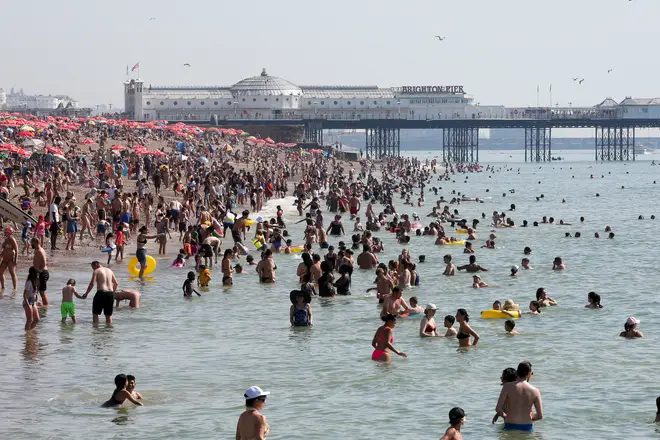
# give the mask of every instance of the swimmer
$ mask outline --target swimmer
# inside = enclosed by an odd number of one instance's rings
[[[231,249],[226,249],[224,253],[223,258],[221,262],[221,268],[223,275],[222,282],[224,286],[231,286],[233,283],[232,275],[233,271],[231,264],[231,261],[234,255],[233,250]]]
[[[418,299],[415,295],[409,298],[410,308],[407,312],[403,312],[403,313],[407,313],[410,315],[416,315],[421,314],[425,312],[425,309],[418,305]]]
[[[456,269],[455,265],[451,262],[452,258],[453,257],[449,254],[448,254],[443,257],[443,260],[445,264],[445,269],[443,273],[443,275],[448,276],[454,276],[456,271]]]
[[[561,257],[556,257],[553,262],[553,265],[552,270],[557,271],[564,270],[567,268],[566,267],[563,262]]]
[[[134,399],[138,400],[143,398],[143,396],[135,390],[136,386],[136,380],[135,376],[131,375],[126,375],[128,382],[126,388],[126,389],[131,395]]]
[[[379,362],[387,362],[391,360],[390,351],[391,351],[400,356],[407,357],[406,353],[397,350],[392,344],[394,340],[393,330],[396,325],[397,316],[390,314],[381,317],[385,324],[378,328],[372,341],[372,346],[374,350],[372,354],[372,360]]]
[[[73,301],[74,296],[80,299],[83,299],[83,296],[79,295],[75,288],[76,282],[74,279],[68,279],[66,286],[62,290],[62,302],[61,307],[62,323],[66,322],[67,317],[71,317],[72,322],[76,324],[75,309],[75,304]]]
[[[497,403],[496,410],[497,414],[505,419],[504,430],[514,430],[519,431],[530,432],[534,429],[532,423],[543,418],[542,400],[540,391],[528,383],[533,374],[530,362],[521,362],[518,366],[516,373],[517,377],[515,382],[504,383]],[[531,410],[533,406],[535,410],[535,414]],[[505,406],[507,409],[506,413],[504,410]]]
[[[556,306],[558,305],[556,301],[547,295],[546,289],[542,287],[538,289],[537,288],[536,297],[536,301],[538,301],[541,307],[552,306]]]
[[[125,300],[129,301],[129,307],[134,308],[139,308],[139,304],[141,295],[138,291],[130,289],[124,289],[115,291],[114,296],[116,303],[116,307],[119,307],[120,302]]]
[[[521,261],[521,266],[526,270],[530,270],[534,269],[530,266],[530,260],[527,258],[523,258]]]
[[[537,301],[530,301],[529,307],[529,311],[525,313],[535,315],[539,315],[542,313],[541,310],[541,304]]]
[[[193,298],[192,297],[193,292],[200,296],[202,295],[193,288],[193,284],[195,281],[196,276],[194,271],[188,271],[187,277],[182,286],[183,294],[184,298],[187,299]]]
[[[199,271],[197,280],[198,286],[203,287],[208,287],[209,284],[212,278],[211,275],[210,270],[204,265],[200,265],[199,267]]]
[[[660,397],[656,398],[656,406],[657,410],[656,415],[654,421],[654,423],[656,423],[660,422]]]
[[[437,310],[437,305],[430,303],[425,307],[424,312],[425,317],[421,319],[419,331],[421,337],[437,337],[441,335],[439,334],[434,316]],[[411,304],[412,306],[412,299]]]
[[[461,266],[457,268],[459,271],[464,270],[467,272],[471,273],[475,273],[481,271],[487,272],[488,270],[482,267],[476,263],[476,256],[474,255],[470,255],[469,260],[469,264]]]
[[[620,333],[620,337],[624,337],[628,339],[643,338],[643,335],[641,331],[637,330],[637,327],[641,321],[635,317],[629,316],[624,325],[624,331]]]
[[[505,321],[504,326],[506,332],[510,335],[515,335],[520,333],[515,329],[516,324],[514,320],[510,319],[509,319]]]
[[[455,322],[455,317],[452,315],[446,315],[443,324],[444,328],[447,328],[447,332],[445,333],[444,337],[451,338],[455,337],[457,334],[457,330],[453,327]]]
[[[465,347],[478,345],[477,344],[480,338],[478,334],[472,329],[468,323],[469,321],[469,315],[465,309],[461,308],[462,309],[458,309],[455,317],[459,324],[459,328],[458,332],[456,336],[458,340],[460,347]],[[473,340],[470,339],[472,335]]]
[[[472,287],[476,289],[488,287],[488,284],[481,280],[481,277],[477,275],[474,275],[473,278],[473,283]]]
[[[584,308],[596,309],[600,309],[604,307],[600,304],[601,299],[600,295],[593,291],[588,293],[588,304],[584,306],[586,307]]]
[[[517,380],[517,376],[516,371],[515,369],[509,367],[509,368],[504,369],[501,376],[501,385],[504,385],[506,383],[514,382]],[[496,423],[500,415],[496,414],[495,415],[492,420],[492,424]],[[503,410],[506,411],[506,409]]]
[[[143,406],[143,404],[134,398],[131,394],[126,388],[128,383],[128,379],[126,375],[120,374],[115,377],[114,381],[116,388],[113,392],[111,397],[109,400],[102,404],[102,407],[115,407],[119,406],[124,403],[125,400],[128,400],[133,403],[139,406]]]
[[[310,303],[311,301],[311,295],[307,292],[299,290],[293,290],[290,295],[292,304],[290,308],[290,323],[291,327],[309,327],[313,326],[313,317]]]
[[[269,430],[269,426],[266,421],[266,417],[259,413],[265,406],[266,399],[270,392],[262,390],[259,386],[252,386],[246,390],[244,394],[246,410],[241,415],[238,420],[235,439],[238,440],[249,440],[264,439],[268,436]]]
[[[388,315],[399,315],[403,313],[409,312],[410,308],[402,297],[402,291],[399,286],[395,286],[392,290],[391,295],[387,296],[384,301],[381,311],[381,317]],[[399,310],[403,307],[403,311]]]
[[[465,423],[466,419],[466,415],[464,411],[460,407],[455,407],[450,410],[449,415],[449,422],[451,426],[448,428],[443,436],[440,440],[462,440],[462,436],[460,432],[461,426]]]

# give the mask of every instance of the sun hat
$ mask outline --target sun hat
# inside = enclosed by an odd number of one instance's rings
[[[638,325],[641,321],[638,319],[632,316],[631,316],[627,318],[626,324],[627,324],[630,326],[634,326]]]
[[[302,295],[304,299],[304,303],[310,303],[311,301],[311,296],[309,292],[305,290],[292,290],[290,293],[290,300],[292,304],[296,304],[296,298],[300,295]]]
[[[244,396],[247,399],[253,399],[266,396],[270,394],[270,393],[271,392],[262,390],[259,386],[251,386],[245,391]]]
[[[431,303],[430,303],[426,305],[425,310],[434,310],[434,311],[438,310],[438,308],[435,304]]]
[[[504,301],[503,307],[506,309],[517,309],[519,308],[519,304],[515,303],[513,300],[509,299],[508,299]]]

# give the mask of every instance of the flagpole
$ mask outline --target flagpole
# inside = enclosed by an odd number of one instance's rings
[[[552,84],[550,84],[550,89],[549,87],[550,93],[550,103],[549,107],[552,108],[552,101],[553,103],[552,98]]]
[[[541,86],[537,85],[537,101],[536,105],[537,109],[539,108],[540,92],[540,87]]]

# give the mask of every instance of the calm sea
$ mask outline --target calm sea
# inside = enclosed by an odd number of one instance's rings
[[[20,296],[0,299],[3,336],[0,340],[0,358],[3,365],[0,438],[15,439],[85,438],[106,439],[228,439],[234,437],[236,420],[243,408],[242,392],[254,383],[272,392],[264,411],[271,426],[271,439],[426,439],[439,438],[447,427],[447,411],[460,405],[468,414],[463,436],[475,439],[530,438],[509,436],[490,423],[500,389],[500,371],[526,359],[534,364],[533,384],[542,390],[545,419],[536,425],[535,437],[546,439],[658,438],[653,420],[656,408],[660,321],[657,288],[660,283],[657,242],[660,220],[649,220],[652,214],[659,215],[660,169],[647,160],[627,163],[594,164],[592,152],[553,152],[568,160],[544,164],[523,164],[521,151],[481,152],[482,163],[493,163],[499,172],[458,175],[451,182],[433,182],[447,199],[455,191],[485,198],[485,204],[466,203],[457,207],[467,219],[518,206],[511,215],[517,222],[539,220],[544,214],[573,224],[497,230],[497,250],[477,249],[478,262],[490,270],[481,277],[492,287],[472,290],[470,275],[442,278],[442,256],[449,252],[459,265],[467,261],[460,246],[435,246],[430,238],[413,237],[409,249],[414,256],[426,254],[426,263],[418,265],[422,286],[405,292],[405,298],[416,295],[422,305],[431,302],[439,306],[438,319],[466,307],[481,338],[478,346],[465,352],[458,351],[456,340],[418,338],[418,319],[401,320],[395,331],[395,346],[409,354],[408,360],[396,357],[390,365],[372,363],[370,342],[380,322],[375,298],[364,293],[373,283],[374,273],[355,271],[352,297],[313,301],[315,327],[310,330],[291,330],[288,325],[289,291],[297,287],[296,269],[300,255],[277,256],[277,284],[260,286],[253,271],[235,277],[235,285],[226,291],[220,286],[221,274],[214,268],[212,287],[199,298],[184,302],[180,288],[188,269],[170,269],[175,247],[144,286],[129,278],[125,264],[113,266],[122,287],[142,290],[142,308],[116,310],[114,328],[91,328],[91,300],[77,300],[78,325],[60,325],[59,292],[68,278],[74,277],[83,293],[90,277],[87,258],[52,271],[48,289],[53,303],[35,332],[26,337]],[[497,300],[513,299],[525,308],[540,286],[561,304],[538,317],[525,317],[517,321],[518,337],[505,336],[502,321],[481,319],[478,314]],[[117,409],[98,408],[112,393],[115,374],[134,374],[146,406]],[[629,314],[639,318],[645,339],[628,341],[618,337]],[[513,279],[508,276],[511,264],[520,264],[524,246],[533,247],[532,269]],[[380,233],[387,248],[380,261],[395,259],[402,249],[388,233]],[[584,308],[588,291],[600,292],[605,309],[597,311]],[[427,214],[435,199],[427,193],[427,207],[397,207],[400,211]],[[607,224],[617,233],[614,240],[592,238],[595,231],[602,234]],[[555,256],[562,256],[568,270],[553,274],[552,261]],[[290,200],[282,201],[290,224],[298,219]],[[294,242],[301,242],[302,227],[290,226]],[[475,248],[482,245],[489,230],[482,226]],[[582,238],[564,238],[565,232],[582,232]],[[420,157],[433,157],[438,152],[416,153]],[[272,215],[275,202],[266,208]]]

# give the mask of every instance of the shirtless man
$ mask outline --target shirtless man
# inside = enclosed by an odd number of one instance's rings
[[[371,252],[371,247],[367,244],[363,244],[363,252],[358,255],[357,260],[358,268],[363,269],[370,270],[378,266],[379,262],[378,258]]]
[[[444,269],[443,275],[448,276],[454,276],[455,274],[456,269],[455,265],[451,262],[452,258],[452,256],[448,254],[446,255],[445,255],[443,259],[446,266],[445,267],[445,271]]]
[[[246,230],[247,226],[245,223],[248,219],[249,211],[245,210],[240,218],[237,218],[233,226],[232,231],[232,237],[236,244],[242,244],[242,240],[246,239]]]
[[[258,263],[255,269],[259,276],[260,283],[275,283],[275,274],[276,266],[272,258],[272,251],[269,249],[265,251],[264,258]]]
[[[108,268],[102,267],[98,261],[93,261],[91,264],[93,271],[92,277],[85,294],[83,296],[85,299],[96,283],[97,291],[93,299],[92,311],[93,313],[93,325],[96,327],[99,323],[99,316],[103,311],[107,325],[112,325],[112,317],[114,302],[114,293],[117,289],[118,283],[112,270]]]
[[[457,268],[459,271],[464,270],[469,273],[475,273],[481,271],[489,271],[476,263],[476,256],[474,255],[470,255],[469,260],[469,264],[461,266]]]
[[[139,304],[141,296],[140,292],[130,289],[122,289],[114,292],[114,298],[116,302],[115,307],[119,307],[121,301],[125,300],[129,301],[129,306],[132,308],[140,308]]]
[[[33,237],[31,240],[31,246],[34,251],[33,262],[32,266],[37,270],[39,276],[38,279],[38,290],[41,297],[42,303],[45,307],[49,304],[46,292],[47,288],[47,282],[49,278],[49,273],[47,269],[47,260],[45,250],[40,244],[39,238]]]
[[[403,313],[407,312],[411,309],[406,302],[402,297],[402,291],[399,286],[395,286],[392,290],[392,294],[385,298],[381,312],[381,317],[391,314],[397,316],[400,312],[400,310],[403,306]]]
[[[209,260],[210,264],[206,264],[212,269],[213,264],[217,264],[218,255],[222,241],[218,238],[212,235],[210,235],[204,239],[202,243],[202,248],[206,248],[205,245],[209,246],[212,250],[214,258],[214,262],[210,257]],[[206,256],[205,259],[206,262]]]
[[[538,389],[528,383],[533,374],[530,362],[522,362],[518,365],[517,372],[517,380],[513,382],[505,383],[502,388],[496,407],[496,413],[504,418],[505,421],[504,430],[515,430],[529,432],[533,430],[533,421],[541,420],[543,416],[541,393]],[[530,412],[533,406],[535,410],[535,413]]]
[[[266,398],[270,393],[257,386],[252,386],[245,391],[244,395],[246,402],[246,409],[239,418],[237,425],[236,435],[235,440],[264,440],[268,434],[269,430],[269,426],[265,417],[258,412],[263,409],[265,405]]]
[[[361,207],[360,200],[357,195],[358,194],[353,194],[349,202],[351,219],[355,218],[357,215]]]

